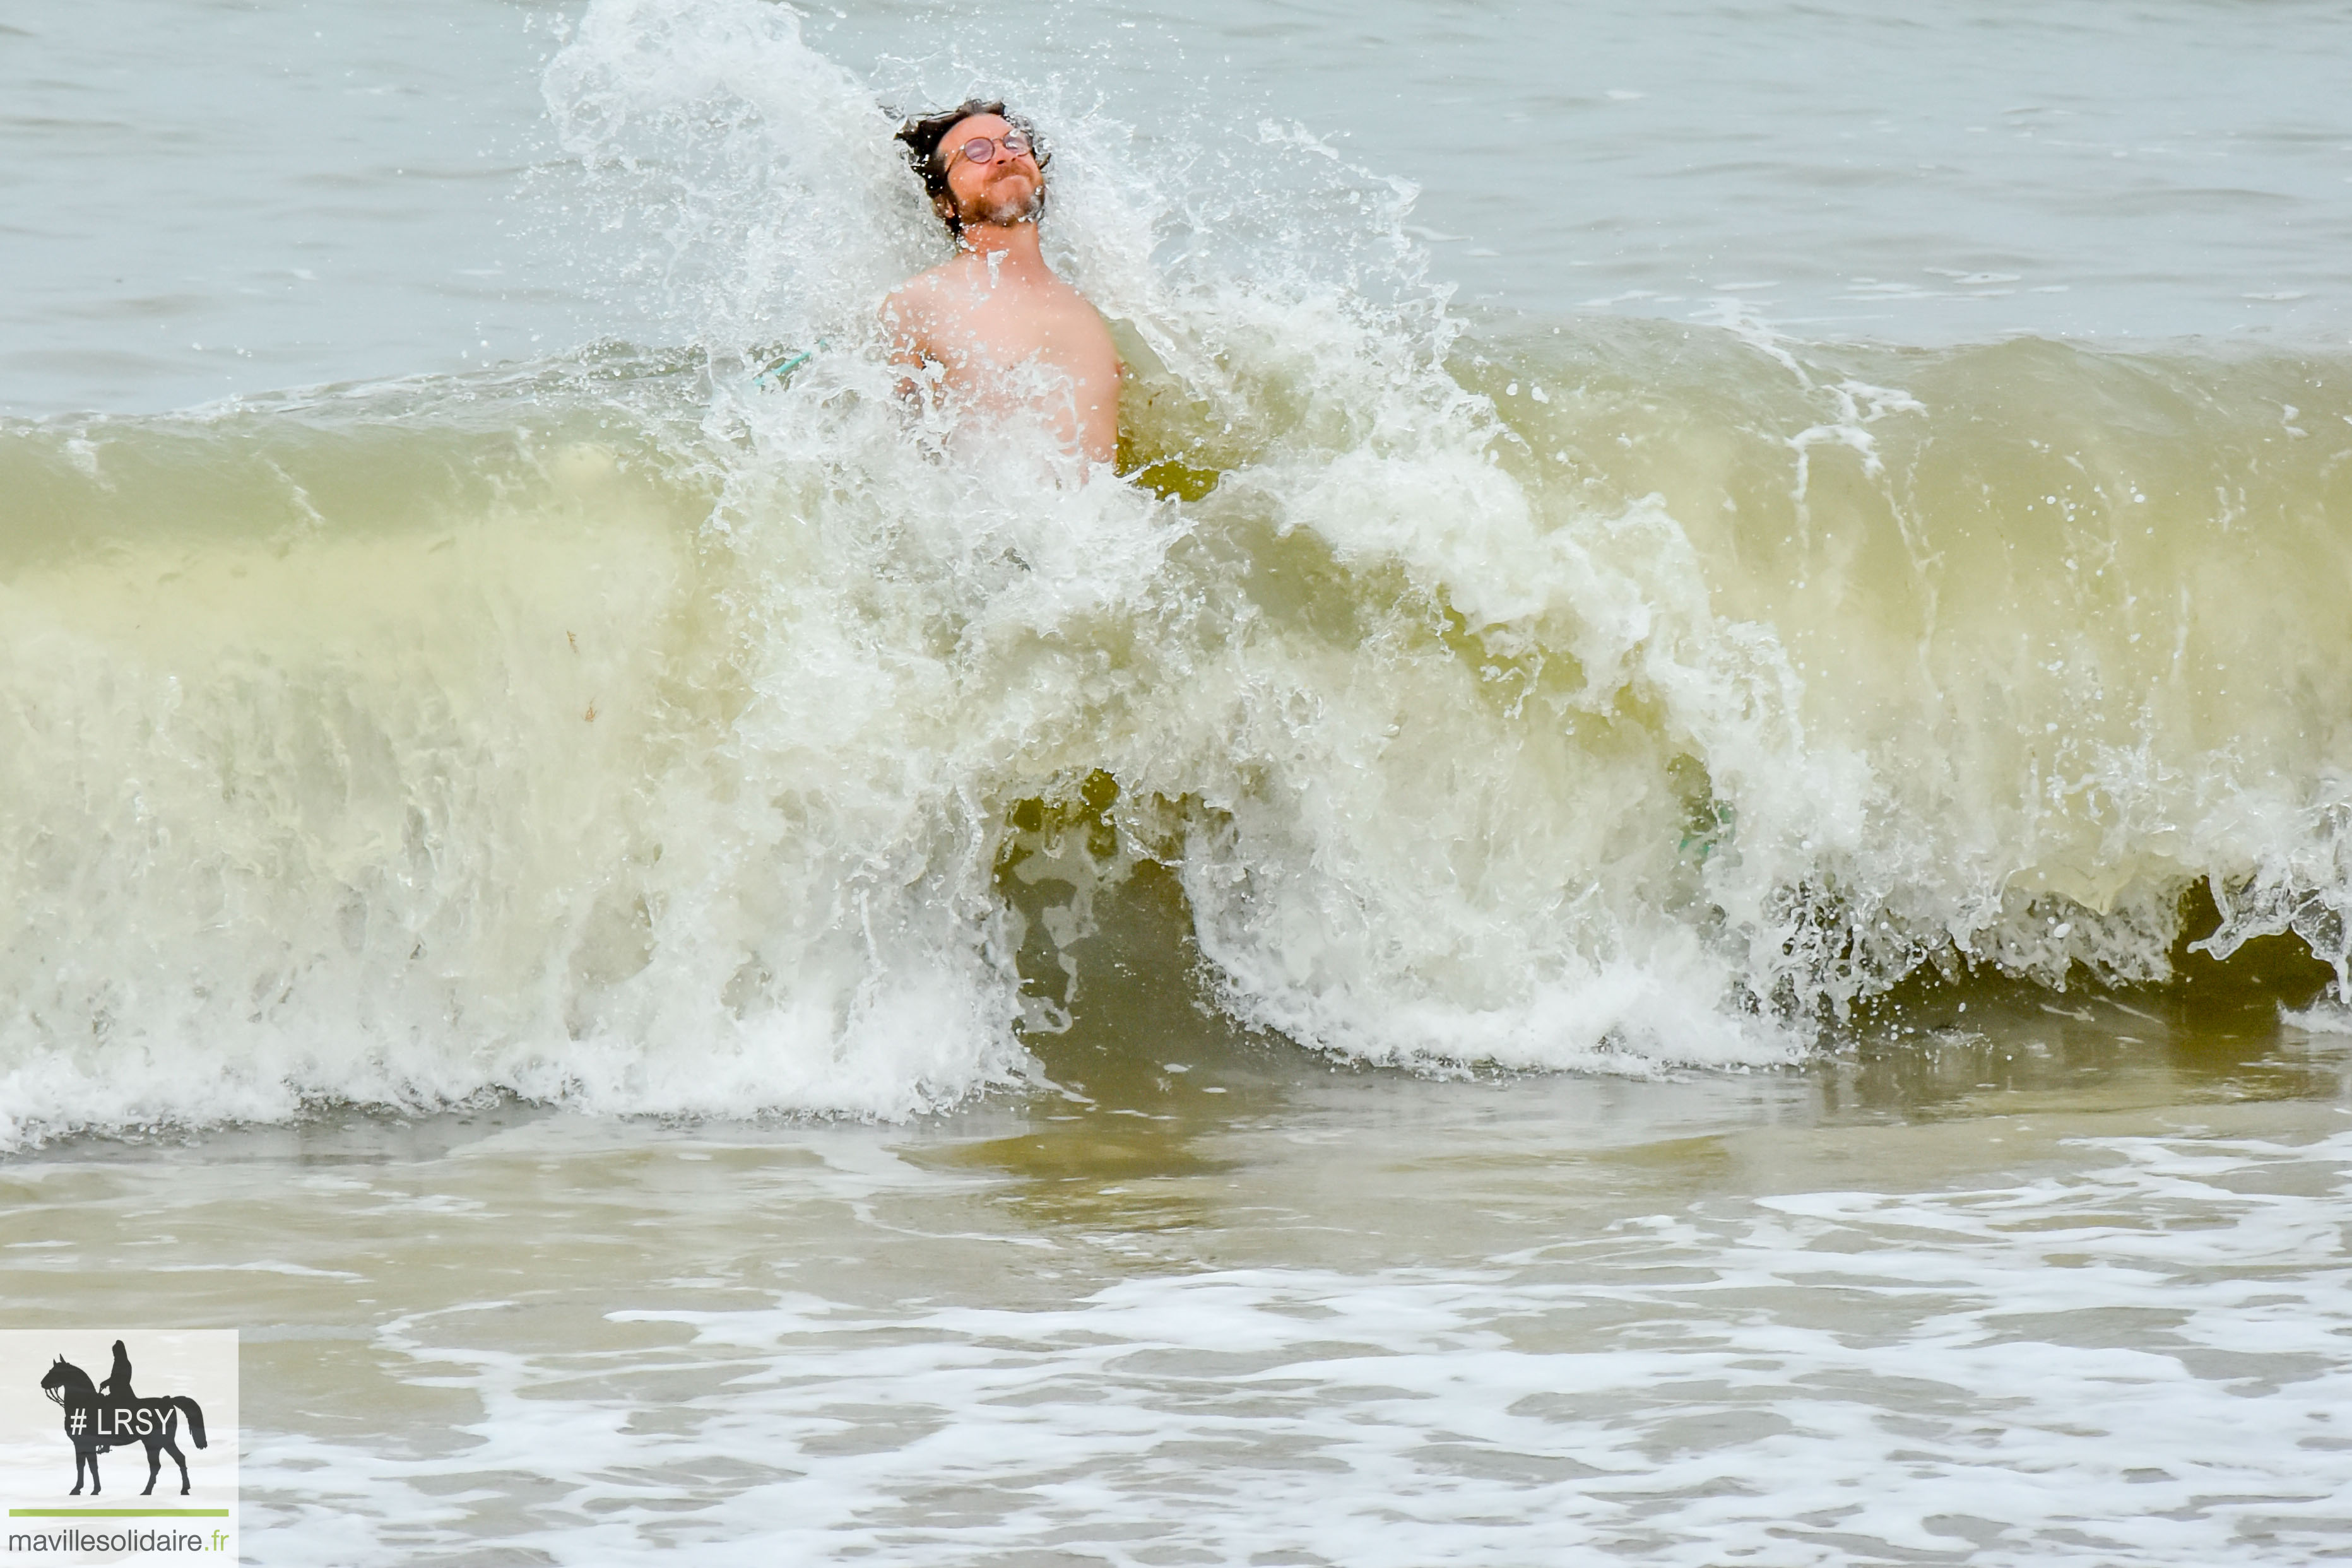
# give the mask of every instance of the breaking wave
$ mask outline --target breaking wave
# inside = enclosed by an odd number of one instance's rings
[[[1131,366],[1119,482],[1073,486],[949,451],[900,412],[869,323],[876,299],[941,245],[866,85],[808,48],[781,6],[623,0],[593,5],[547,74],[586,230],[614,241],[579,286],[654,302],[670,349],[611,344],[478,377],[324,389],[168,416],[0,423],[0,1140],[141,1122],[285,1116],[311,1098],[426,1106],[501,1091],[609,1112],[907,1113],[1034,1073],[1024,1042],[1084,1006],[1084,966],[1046,985],[1023,951],[1073,950],[1146,865],[1181,890],[1192,944],[1164,957],[1238,1025],[1371,1062],[1561,1069],[1781,1062],[1906,977],[1994,972],[2055,987],[2163,981],[2190,935],[2210,954],[2292,931],[2347,984],[2352,892],[2352,360],[2339,353],[2099,352],[2034,340],[1930,351],[1791,342],[1727,306],[1716,324],[1464,322],[1403,229],[1412,193],[1351,169],[1297,126],[1192,126],[1177,155],[1047,83],[1028,93],[1056,149],[1048,254],[1106,312]],[[823,344],[780,391],[749,380],[779,347]],[[2219,927],[2183,932],[2183,897],[2203,890]]]

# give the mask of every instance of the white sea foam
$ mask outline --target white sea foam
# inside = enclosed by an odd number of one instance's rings
[[[1064,1304],[894,1303],[829,1292],[813,1270],[759,1308],[612,1312],[634,1349],[492,1349],[501,1302],[482,1301],[394,1322],[375,1343],[421,1387],[463,1395],[465,1447],[394,1455],[294,1433],[247,1433],[247,1516],[282,1554],[385,1563],[477,1540],[469,1508],[522,1475],[533,1483],[499,1506],[499,1543],[562,1563],[628,1562],[688,1551],[712,1563],[849,1556],[883,1563],[1024,1560],[1053,1551],[1118,1563],[1276,1557],[1373,1565],[1461,1561],[1824,1563],[1882,1557],[1987,1564],[2300,1563],[2341,1548],[2352,1506],[2341,1339],[2352,1325],[2339,1239],[2348,1137],[2306,1145],[2170,1136],[2084,1140],[2051,1176],[1916,1194],[1818,1189],[1753,1199],[1723,1196],[1458,1268],[1250,1267],[1134,1272]],[[799,1173],[813,1204],[831,1178]]]
[[[2352,1009],[2333,1001],[2323,1001],[2306,1009],[2281,1009],[2281,1019],[2289,1027],[2315,1035],[2352,1035]]]

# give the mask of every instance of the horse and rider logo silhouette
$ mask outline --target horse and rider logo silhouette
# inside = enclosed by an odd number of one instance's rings
[[[64,1409],[64,1431],[75,1448],[76,1479],[70,1496],[82,1494],[85,1469],[91,1496],[100,1494],[98,1455],[113,1448],[144,1444],[150,1476],[142,1495],[152,1494],[160,1470],[160,1454],[168,1452],[179,1468],[184,1497],[191,1491],[186,1460],[175,1440],[180,1416],[184,1413],[193,1442],[199,1450],[207,1447],[203,1413],[195,1400],[184,1396],[138,1398],[131,1386],[131,1364],[123,1340],[114,1341],[112,1365],[105,1384],[94,1386],[87,1374],[59,1355],[41,1384],[43,1394]]]

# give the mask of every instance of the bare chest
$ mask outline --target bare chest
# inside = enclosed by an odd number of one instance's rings
[[[1052,289],[1001,288],[957,299],[957,290],[944,290],[925,344],[951,376],[962,381],[993,381],[1024,371],[1042,371],[1066,377],[1079,386],[1103,386],[1116,375],[1116,352],[1100,318],[1076,291],[1064,287]]]

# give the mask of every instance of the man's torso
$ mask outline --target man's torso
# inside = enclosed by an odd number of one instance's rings
[[[1115,347],[1099,316],[1075,288],[1044,269],[992,268],[986,256],[967,252],[918,277],[893,295],[885,313],[904,345],[939,366],[945,389],[982,409],[1002,413],[1030,408],[1044,415],[1066,447],[1094,462],[1111,462],[1116,451],[1119,367]]]

